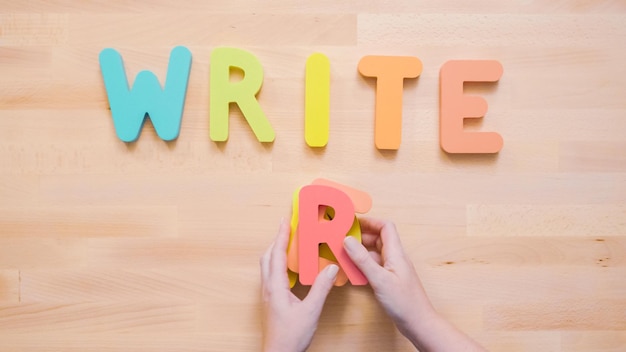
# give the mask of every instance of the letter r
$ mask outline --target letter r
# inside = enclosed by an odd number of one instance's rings
[[[273,142],[275,138],[275,132],[267,119],[258,102],[256,96],[260,90],[263,82],[263,69],[257,58],[251,53],[242,49],[221,47],[214,49],[211,55],[210,71],[210,137],[212,141],[223,142],[228,139],[229,131],[229,111],[231,103],[236,103],[250,126],[255,135],[260,142]],[[230,72],[232,68],[239,68],[243,73],[244,77],[238,82],[230,82]]]
[[[311,185],[301,188],[299,195],[298,250],[300,282],[304,285],[312,285],[319,271],[319,244],[326,242],[350,281],[354,285],[367,285],[367,279],[351,260],[343,247],[343,240],[353,224],[355,211],[353,203],[347,194],[335,188],[321,185]],[[333,208],[335,215],[333,219],[329,221],[320,216],[320,206],[327,206]]]

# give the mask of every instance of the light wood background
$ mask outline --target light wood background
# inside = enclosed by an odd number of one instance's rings
[[[394,220],[432,301],[445,316],[493,351],[626,351],[626,1],[542,1],[412,1],[139,1],[4,0],[0,2],[0,351],[254,351],[260,349],[260,285],[258,259],[274,237],[281,216],[288,216],[292,191],[317,177],[326,177],[370,192],[375,202],[370,215]],[[172,143],[161,142],[148,121],[137,143],[124,144],[115,135],[97,57],[102,48],[113,47],[122,53],[129,78],[148,68],[163,81],[171,48],[183,44],[192,50],[193,62],[180,138]],[[497,59],[503,64],[504,74],[498,85],[467,85],[466,91],[486,97],[490,109],[482,122],[467,123],[467,129],[494,130],[504,137],[504,147],[498,155],[447,155],[438,145],[438,75],[440,66],[449,59]],[[216,144],[209,139],[209,55],[218,46],[234,46],[254,52],[265,68],[265,82],[258,99],[277,133],[274,144],[259,144],[237,110],[232,114],[229,142]],[[376,303],[369,287],[344,287],[331,292],[311,351],[412,351]],[[417,55],[425,66],[420,78],[405,83],[402,145],[397,152],[379,152],[373,144],[374,80],[361,78],[356,69],[360,57],[372,55]],[[304,63],[309,54],[320,51],[332,60],[331,136],[327,148],[315,151],[305,145],[303,131]]]

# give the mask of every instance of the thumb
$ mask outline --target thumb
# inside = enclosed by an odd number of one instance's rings
[[[385,270],[372,258],[366,248],[357,240],[351,236],[346,236],[344,240],[344,246],[348,255],[354,263],[367,278],[371,285],[375,285],[380,281]]]
[[[317,276],[305,300],[306,301],[320,309],[320,311],[330,291],[333,286],[336,279],[339,268],[336,264],[331,264],[322,270]]]

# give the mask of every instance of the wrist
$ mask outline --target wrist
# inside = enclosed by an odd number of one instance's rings
[[[434,309],[431,305],[426,305],[419,310],[419,311],[408,316],[407,320],[398,326],[399,331],[421,351],[426,339],[435,332],[437,331],[437,328],[441,323],[442,318]]]
[[[296,341],[290,341],[287,339],[283,340],[275,341],[277,340],[269,341],[264,342],[262,351],[265,352],[305,352],[307,348],[302,346]]]
[[[268,344],[270,345],[265,345],[262,350],[264,352],[294,352],[292,351],[299,352],[304,352],[305,350],[306,349],[300,350],[292,346],[289,346],[285,344]]]

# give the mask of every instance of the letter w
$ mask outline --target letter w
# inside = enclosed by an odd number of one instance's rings
[[[178,46],[171,50],[166,79],[165,88],[162,88],[156,76],[151,71],[143,71],[138,74],[133,86],[130,90],[123,64],[122,57],[116,50],[109,48],[102,50],[99,56],[101,70],[106,89],[117,136],[124,142],[134,142],[138,137],[146,117],[150,118],[159,137],[164,140],[168,141],[176,139],[179,135],[183,110],[191,64],[191,53],[186,47]]]

